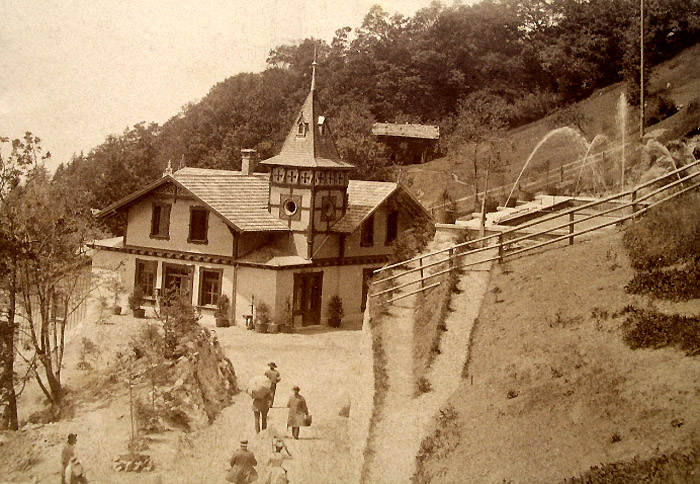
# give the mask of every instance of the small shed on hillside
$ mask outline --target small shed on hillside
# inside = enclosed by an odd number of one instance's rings
[[[439,126],[413,124],[375,123],[372,129],[372,133],[381,142],[387,145],[391,153],[391,160],[403,165],[424,163],[431,160],[434,156],[439,138]]]

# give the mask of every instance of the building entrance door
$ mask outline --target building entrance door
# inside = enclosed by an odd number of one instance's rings
[[[320,324],[321,320],[321,309],[323,278],[323,272],[317,272],[313,273],[302,273],[294,275],[294,297],[293,306],[295,315],[301,315],[302,326],[315,325]]]

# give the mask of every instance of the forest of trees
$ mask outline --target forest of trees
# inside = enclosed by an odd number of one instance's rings
[[[357,166],[355,177],[380,179],[389,176],[386,152],[369,134],[373,122],[414,122],[440,125],[442,137],[439,149],[443,153],[460,141],[467,142],[492,128],[500,130],[521,126],[589,95],[593,90],[623,80],[627,81],[630,103],[638,99],[640,2],[636,0],[485,0],[473,6],[433,4],[410,17],[390,15],[377,5],[371,8],[358,28],[340,27],[330,43],[313,39],[272,49],[263,73],[240,73],[215,85],[202,100],[189,104],[163,125],[140,123],[118,135],[113,135],[88,153],[76,155],[70,163],[59,167],[54,179],[75,187],[85,187],[91,208],[101,208],[160,176],[166,164],[217,168],[238,167],[241,148],[256,148],[263,159],[276,154],[309,88],[314,50],[318,60],[317,90],[331,120],[339,150],[346,160]],[[700,31],[700,0],[645,0],[645,53],[647,69],[695,43]]]

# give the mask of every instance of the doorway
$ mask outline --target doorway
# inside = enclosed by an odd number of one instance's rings
[[[294,315],[301,315],[302,326],[317,325],[321,323],[321,308],[322,296],[323,272],[315,272],[313,273],[302,273],[294,274],[294,299],[293,301]]]

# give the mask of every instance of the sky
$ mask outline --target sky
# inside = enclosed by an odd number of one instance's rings
[[[52,154],[50,168],[69,162],[73,153],[87,152],[104,141],[109,134],[119,134],[140,121],[163,123],[178,113],[183,106],[203,98],[214,84],[240,72],[262,72],[269,51],[281,44],[292,43],[311,37],[331,41],[336,29],[346,26],[357,28],[373,4],[378,4],[388,12],[411,16],[419,9],[430,5],[431,0],[215,0],[197,2],[154,0],[134,1],[126,0],[0,0],[0,15],[3,19],[0,31],[0,137],[21,138],[27,130],[39,137],[44,151]]]

